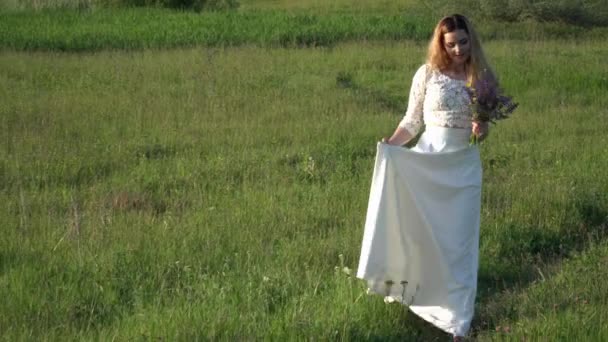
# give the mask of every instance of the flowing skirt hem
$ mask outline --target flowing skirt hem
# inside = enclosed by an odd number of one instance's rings
[[[415,298],[396,294],[387,295],[385,291],[380,290],[375,281],[367,279],[363,277],[357,276],[358,278],[366,281],[368,285],[367,294],[370,295],[378,295],[383,297],[386,304],[398,303],[405,306],[407,308],[414,314],[435,326],[445,332],[457,336],[465,336],[469,329],[472,318],[467,319],[453,320],[443,319],[437,316],[438,313],[443,312],[446,314],[451,315],[450,311],[442,307],[436,306],[426,306],[412,305]]]

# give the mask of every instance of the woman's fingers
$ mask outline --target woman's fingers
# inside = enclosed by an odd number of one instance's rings
[[[479,134],[479,125],[478,123],[474,121],[472,124],[472,133],[476,135],[477,137]]]
[[[487,135],[488,129],[488,124],[485,122],[478,122],[474,121],[472,124],[472,131],[476,136]]]

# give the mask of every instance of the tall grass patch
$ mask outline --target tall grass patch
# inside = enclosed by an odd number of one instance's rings
[[[160,49],[197,46],[220,47],[251,45],[263,47],[330,47],[342,42],[379,40],[386,41],[414,40],[426,43],[439,16],[428,10],[421,11],[407,10],[387,12],[370,11],[356,12],[341,11],[329,12],[272,10],[218,11],[199,13],[153,8],[102,9],[87,11],[59,10],[35,11],[0,11],[0,48],[7,50],[46,51],[93,51],[119,49],[125,50]],[[553,22],[506,22],[484,21],[485,15],[472,18],[484,40],[520,40],[567,39],[601,40],[608,32],[606,27],[588,28]]]

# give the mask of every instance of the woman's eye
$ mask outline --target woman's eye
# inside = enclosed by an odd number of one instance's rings
[[[448,43],[447,46],[450,48],[452,48],[456,45],[452,43]]]

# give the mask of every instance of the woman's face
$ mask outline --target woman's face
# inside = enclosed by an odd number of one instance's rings
[[[444,33],[444,48],[450,58],[454,64],[458,65],[466,63],[470,55],[470,44],[469,37],[465,30],[459,29],[452,32]]]

